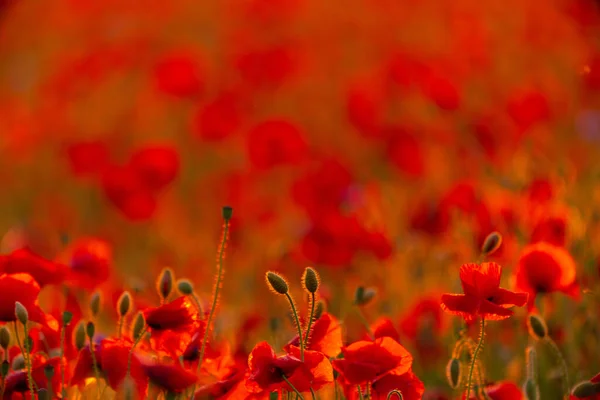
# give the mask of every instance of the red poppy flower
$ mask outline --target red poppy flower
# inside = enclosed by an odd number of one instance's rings
[[[187,296],[182,296],[171,302],[154,308],[149,308],[143,311],[146,323],[151,330],[151,332],[168,330],[180,332],[181,331],[191,331],[197,326],[199,317],[196,306],[189,300]]]
[[[332,365],[328,357],[321,352],[309,350],[304,350],[304,361],[302,366],[288,378],[291,384],[300,392],[308,392],[311,388],[317,391],[328,384],[333,382],[334,378]],[[290,355],[299,359],[301,356],[299,347],[293,346],[290,349]]]
[[[248,135],[248,155],[250,161],[253,166],[264,170],[273,168],[282,165],[294,165],[298,164],[304,160],[307,153],[307,144],[303,134],[298,126],[288,121],[281,119],[272,119],[260,123],[254,126],[250,131]]]
[[[283,47],[275,47],[265,50],[249,51],[239,57],[237,61],[237,67],[243,79],[254,86],[261,88],[267,88],[278,87],[287,81],[295,71],[297,66],[297,61],[290,49]]]
[[[410,370],[404,373],[399,373],[395,370],[375,381],[372,385],[372,398],[375,400],[386,400],[389,393],[394,390],[399,390],[402,394],[404,400],[419,400],[422,398],[425,388],[423,382],[419,380],[417,376]]]
[[[412,213],[410,217],[410,228],[415,231],[424,233],[430,236],[435,237],[440,235],[447,231],[450,225],[450,217],[446,210],[439,205],[430,203],[426,201],[421,201]]]
[[[7,322],[16,321],[15,310],[15,302],[20,302],[28,311],[29,320],[45,325],[49,325],[49,322],[44,313],[38,305],[38,296],[40,292],[40,287],[31,275],[22,273],[17,274],[4,274],[0,275],[0,293],[2,293],[0,300],[0,321]]]
[[[349,90],[346,100],[346,106],[349,122],[365,137],[373,139],[380,139],[384,136],[381,129],[383,104],[382,96],[378,93],[370,86],[364,85],[366,87],[354,87]]]
[[[531,243],[546,242],[556,246],[564,246],[566,242],[566,235],[567,223],[565,218],[557,217],[548,217],[539,221],[534,228],[531,237]]]
[[[51,381],[53,390],[60,390],[61,384],[61,363],[59,357],[50,358],[48,360],[32,357],[32,369],[31,373],[34,383],[38,389],[47,389],[49,383],[44,371],[45,367],[52,366],[55,372]],[[4,399],[11,399],[14,392],[15,393],[21,393],[24,397],[26,392],[29,392],[29,388],[27,374],[27,370],[20,370],[8,374],[5,381]]]
[[[501,382],[486,386],[484,390],[491,400],[519,400],[523,399],[523,394],[518,386],[511,382]],[[474,395],[470,397],[470,400],[475,400],[476,396]],[[467,396],[464,393],[462,397],[463,399]]]
[[[579,294],[579,286],[576,279],[576,266],[574,260],[565,248],[555,246],[544,242],[539,242],[525,247],[520,256],[515,274],[516,274],[516,287],[529,293],[529,301],[528,306],[531,310],[534,306],[535,299],[538,293],[543,293],[562,292],[571,296],[577,298]]]
[[[77,359],[70,381],[70,385],[79,385],[84,383],[85,379],[95,375],[93,360],[89,345],[87,345],[80,350],[78,354]],[[94,349],[94,353],[97,368],[101,371],[102,367],[100,355],[100,347],[96,344]]]
[[[511,306],[522,306],[526,304],[528,297],[527,293],[516,293],[499,287],[502,267],[496,263],[471,264],[463,264],[460,269],[460,277],[464,294],[443,294],[442,299],[442,308],[449,313],[462,316],[467,320],[471,320],[479,316],[486,319],[499,320],[507,318],[513,315],[513,311],[507,308]]]
[[[551,116],[551,109],[546,95],[538,91],[524,91],[520,93],[516,93],[509,101],[507,105],[507,111],[509,115],[521,130],[525,131],[536,124],[548,120]]]
[[[103,170],[108,164],[110,157],[109,147],[106,142],[98,141],[75,142],[67,146],[66,152],[67,152],[71,170],[75,176],[95,176],[102,172]]]
[[[400,341],[399,334],[391,319],[384,317],[380,317],[373,323],[372,323],[370,327],[373,334],[373,338],[376,339],[385,337],[389,337],[393,339],[398,342]]]
[[[197,382],[197,377],[195,373],[183,368],[175,363],[159,363],[147,360],[142,360],[142,368],[152,384],[170,392],[178,393],[182,392]]]
[[[539,205],[543,205],[547,203],[555,197],[555,191],[550,181],[546,179],[536,179],[529,183],[527,190],[527,196],[529,201],[533,204]]]
[[[226,139],[238,129],[242,121],[240,102],[238,98],[232,93],[223,93],[215,99],[199,108],[193,116],[192,125],[192,129],[195,136],[204,141],[220,141]]]
[[[145,187],[153,191],[159,191],[171,183],[177,176],[179,169],[179,155],[176,149],[172,147],[164,145],[158,145],[154,146],[148,146],[138,150],[132,155],[129,164],[133,171],[138,175],[141,182]]]
[[[71,243],[61,258],[67,260],[66,264],[70,266],[68,281],[79,287],[88,289],[92,289],[108,280],[112,266],[112,248],[108,243],[102,240],[94,238],[81,238]]]
[[[182,52],[165,55],[154,67],[154,77],[158,89],[162,92],[174,96],[184,98],[196,97],[200,94],[204,87],[204,77],[199,65],[190,55]]]
[[[343,359],[339,359],[333,360],[333,368],[339,372],[346,384],[351,385],[357,385],[374,381],[389,373],[393,370],[396,374],[401,375],[408,372],[411,367],[413,358],[409,352],[395,340],[389,337],[384,337],[369,341],[358,341],[346,347],[342,348]]]
[[[245,374],[245,370],[235,370],[229,375],[220,380],[201,387],[195,392],[194,397],[200,399],[204,398],[219,399],[223,398],[233,390],[235,386],[244,380]]]
[[[442,311],[440,307],[439,297],[435,298],[431,297],[426,297],[419,300],[408,313],[403,316],[400,322],[400,329],[403,335],[407,337],[414,345],[419,356],[423,363],[434,362],[445,353],[444,347],[439,339],[442,335],[443,325]]]
[[[106,196],[127,218],[133,221],[140,221],[149,219],[154,214],[157,204],[155,194],[150,189],[145,186],[140,177],[130,166],[123,167],[117,166],[111,166],[104,171],[102,178],[102,187]]]
[[[456,84],[449,79],[448,78],[432,74],[424,81],[424,94],[441,109],[451,111],[457,110],[461,103],[461,96]]]
[[[183,359],[187,361],[194,361],[198,359],[205,333],[206,327],[206,320],[200,320],[198,326],[198,327],[193,334],[183,353]],[[215,344],[213,342],[209,341],[206,345],[204,356],[205,359],[209,359],[218,357],[221,353],[215,348]]]
[[[342,333],[342,328],[340,323],[335,317],[328,313],[324,313],[320,318],[313,323],[307,349],[323,353],[329,357],[336,357],[340,352],[343,344]],[[299,337],[297,336],[287,344],[284,349],[286,352],[290,352],[292,346],[299,346]]]
[[[11,274],[26,273],[33,277],[41,287],[51,284],[59,284],[63,282],[67,272],[67,266],[47,260],[37,255],[27,248],[14,250],[11,254],[0,256],[0,273]]]
[[[425,170],[425,160],[423,156],[422,147],[421,143],[416,136],[407,130],[401,127],[386,128],[386,134],[389,138],[386,148],[388,158],[392,164],[409,177],[416,178],[422,176]]]
[[[253,393],[259,393],[265,391],[269,392],[279,388],[288,386],[284,379],[284,375],[289,380],[292,376],[303,364],[300,359],[288,354],[283,356],[277,357],[273,349],[268,343],[263,341],[256,345],[250,354],[248,361],[249,374],[246,380],[246,386],[247,390]]]
[[[128,362],[132,346],[131,341],[123,339],[117,339],[107,338],[102,341],[98,353],[99,357],[98,362],[102,367],[102,371],[109,385],[113,390],[118,391],[127,376]],[[148,381],[137,354],[134,351],[131,355],[130,375],[134,382],[138,393],[141,399],[145,397]]]

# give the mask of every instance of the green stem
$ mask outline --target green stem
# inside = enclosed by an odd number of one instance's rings
[[[121,316],[119,319],[118,326],[118,338],[120,339],[122,337],[122,333],[124,321],[124,317]]]
[[[130,377],[131,373],[131,364],[132,360],[133,352],[135,348],[145,334],[147,330],[147,326],[145,326],[141,333],[138,336],[133,343],[131,348],[128,354],[127,371],[126,376],[126,380]]]
[[[396,389],[394,389],[388,393],[387,400],[390,400],[392,396],[393,395],[397,395],[398,399],[400,400],[404,400],[403,396],[400,390]]]
[[[556,344],[551,338],[547,336],[544,340],[550,347],[558,361],[559,361],[563,376],[563,388],[564,398],[567,399],[569,398],[570,387],[569,383],[568,370],[566,362],[560,350]]]
[[[282,376],[283,378],[286,382],[296,394],[296,396],[300,398],[301,400],[305,400],[304,399],[302,395],[294,386],[287,378],[283,373]]]
[[[29,356],[29,352],[22,344],[19,337],[19,332],[17,323],[14,320],[14,325],[16,340],[19,347],[23,356],[25,365],[27,372],[27,377],[28,387],[31,394],[31,399],[35,400],[35,395],[34,386],[31,369],[30,361]],[[28,336],[26,324],[23,325],[24,330],[25,340],[27,340]]]
[[[315,305],[315,293],[311,293],[311,310],[305,337],[304,341],[305,343],[305,347],[308,347],[310,334],[311,329],[314,317]],[[302,341],[302,336],[300,336],[300,341]]]
[[[361,386],[359,385],[357,385],[357,389],[359,397],[360,400],[364,400],[364,397],[362,393]]]
[[[62,366],[61,371],[61,394],[63,399],[66,399],[66,394],[67,392],[65,386],[65,371],[67,366],[66,364],[65,353],[64,348],[65,350],[65,335],[66,335],[65,331],[66,327],[64,323],[62,325],[60,340],[60,350],[61,358],[60,362]]]
[[[312,390],[312,386],[310,389],[311,395],[313,400],[316,400],[316,395],[313,389]]]
[[[100,378],[99,371],[94,349],[93,340],[91,337],[89,340],[89,344],[90,350],[93,366],[96,382],[96,386],[98,399],[100,399],[101,394],[100,389]]]
[[[196,373],[198,375],[200,371],[203,360],[209,333],[216,306],[218,302],[219,295],[223,272],[223,259],[228,238],[229,230],[229,221],[225,221],[222,239],[218,255],[218,268],[214,291],[212,302],[203,338],[198,363]],[[191,398],[193,400],[195,392],[196,384],[193,387]]]
[[[356,306],[357,315],[358,315],[362,323],[365,327],[371,339],[374,339],[374,335],[371,329],[370,325],[359,306]]]
[[[299,341],[300,347],[301,361],[304,361],[304,344],[302,338],[303,337],[302,333],[302,329],[299,320],[298,314],[293,300],[289,293],[284,293],[287,298],[293,313],[300,340]]]
[[[199,300],[198,296],[194,293],[189,296],[192,297],[192,298],[198,310],[199,315],[201,320],[203,320],[205,319],[204,310]]]
[[[481,327],[479,340],[477,346],[474,351],[471,362],[467,384],[467,393],[466,400],[470,399],[470,394],[472,382],[473,373],[475,369],[476,364],[478,355],[483,345],[484,337],[485,323],[485,319],[483,316],[481,319]]]

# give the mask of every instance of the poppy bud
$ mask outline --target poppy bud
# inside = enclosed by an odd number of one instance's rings
[[[364,288],[363,286],[359,286],[356,290],[355,294],[355,298],[354,300],[355,304],[359,306],[363,306],[366,305],[372,301],[376,294],[376,290],[372,288]]]
[[[88,321],[85,328],[87,337],[91,340],[90,341],[92,340],[95,334],[95,325],[92,321]]]
[[[449,384],[452,389],[457,389],[459,386],[462,378],[460,361],[456,358],[452,358],[448,363],[446,369],[446,374]]]
[[[5,351],[9,347],[11,339],[11,335],[9,330],[6,326],[2,326],[0,329],[0,347],[2,347]]]
[[[47,364],[44,368],[44,374],[47,380],[51,380],[54,376],[55,372],[55,369],[53,365],[49,364]]]
[[[319,300],[316,304],[315,308],[314,319],[317,320],[321,317],[324,312],[325,312],[326,306],[325,302],[323,300]]]
[[[37,391],[37,396],[38,400],[50,400],[50,396],[48,390],[44,388],[42,388]]]
[[[4,360],[0,368],[0,376],[3,378],[7,376],[9,372],[10,366],[10,362],[9,364],[8,360]]]
[[[302,279],[303,286],[307,291],[311,293],[315,293],[318,289],[320,281],[318,273],[311,267],[307,267],[304,272]]]
[[[591,382],[589,381],[583,381],[578,384],[574,387],[571,394],[577,398],[584,398],[592,396],[596,394],[597,392],[596,386]]]
[[[534,379],[528,378],[525,382],[523,386],[523,392],[525,395],[525,399],[528,400],[539,400],[540,398],[539,388],[535,381],[533,380]]]
[[[131,296],[129,292],[125,290],[119,298],[117,304],[117,310],[119,314],[120,317],[124,317],[129,313],[131,305]]]
[[[222,216],[225,221],[229,221],[232,217],[233,212],[233,208],[229,206],[224,206],[222,209]]]
[[[527,320],[527,324],[529,332],[531,336],[538,340],[544,339],[548,334],[548,329],[546,324],[542,317],[534,314],[530,314]]]
[[[283,295],[287,294],[289,290],[288,285],[285,279],[277,273],[269,271],[266,275],[266,279],[269,287],[275,292],[279,294]]]
[[[488,256],[495,252],[502,244],[502,235],[496,231],[489,234],[485,239],[482,245],[481,250],[482,255]]]
[[[25,368],[25,363],[23,354],[18,354],[17,356],[13,357],[12,364],[12,370],[15,371],[21,370]]]
[[[145,320],[142,312],[138,313],[134,322],[133,331],[133,335],[132,337],[135,341],[141,335],[143,330],[145,326]]]
[[[159,276],[159,278],[157,281],[157,290],[160,297],[163,301],[167,299],[170,295],[172,291],[173,287],[173,275],[174,277],[173,271],[169,268],[164,268]]]
[[[95,292],[92,296],[89,303],[90,309],[91,312],[93,317],[95,317],[99,314],[101,307],[101,296],[99,292]]]
[[[79,352],[85,345],[86,338],[85,325],[83,321],[78,324],[74,336],[75,346]]]
[[[64,311],[62,315],[62,319],[63,323],[64,326],[68,326],[71,322],[73,317],[73,314],[72,313],[68,311]]]
[[[185,279],[180,279],[177,283],[177,288],[180,293],[188,296],[193,294],[194,290],[193,285],[189,280]]]
[[[28,313],[26,308],[21,303],[17,301],[16,303],[15,301],[15,315],[18,320],[24,325],[26,325],[28,321]]]

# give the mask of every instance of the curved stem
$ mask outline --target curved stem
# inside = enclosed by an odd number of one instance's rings
[[[228,220],[224,222],[224,227],[218,257],[218,267],[212,302],[203,338],[198,362],[196,374],[199,374],[203,360],[211,324],[218,301],[222,278],[223,272],[223,260],[229,232],[229,226],[230,222]],[[191,399],[195,398],[194,397],[196,385],[194,385],[192,392]]]
[[[313,389],[312,390],[312,386],[310,389],[311,395],[313,400],[316,400],[316,395]]]
[[[387,400],[390,400],[392,396],[393,395],[397,395],[398,399],[400,400],[404,400],[403,396],[400,390],[396,389],[394,389],[388,393]]]
[[[302,329],[299,320],[298,314],[293,300],[289,293],[284,293],[287,298],[293,313],[298,332],[299,338],[300,347],[301,361],[304,361],[304,344],[302,338],[303,337],[302,333]]]
[[[14,325],[16,340],[19,347],[23,356],[25,365],[27,372],[27,378],[28,388],[31,394],[31,399],[35,400],[35,396],[34,385],[31,370],[29,355],[29,351],[24,346],[25,342],[21,343],[19,336],[19,332],[17,323],[18,322],[14,321]],[[24,340],[28,340],[27,331],[26,325],[24,325],[24,333],[25,337]]]
[[[314,317],[315,305],[315,293],[311,293],[311,310],[307,327],[304,341],[305,343],[305,347],[308,347],[310,334],[311,329]],[[302,337],[300,335],[300,341],[302,341]]]
[[[201,320],[204,320],[206,317],[204,313],[204,310],[202,306],[196,293],[192,293],[189,297],[192,297],[197,309]]]
[[[304,400],[303,396],[302,395],[294,386],[287,378],[283,373],[282,376],[283,378],[286,382],[296,394],[296,396],[303,400]]]
[[[485,323],[485,318],[481,317],[481,322],[480,335],[478,343],[473,353],[467,384],[467,393],[466,400],[470,399],[470,394],[472,382],[473,374],[477,362],[477,358],[480,351],[483,346],[484,337]]]
[[[566,362],[560,350],[556,344],[551,338],[547,336],[544,340],[551,348],[555,356],[559,362],[563,375],[563,391],[565,399],[569,398],[570,387],[569,383],[568,370]]]

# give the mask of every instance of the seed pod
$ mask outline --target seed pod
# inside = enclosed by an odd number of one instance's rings
[[[193,284],[188,280],[186,279],[180,279],[177,283],[177,288],[180,293],[184,295],[188,295],[188,296],[193,294],[194,290]]]
[[[270,271],[266,273],[266,277],[267,283],[271,290],[279,294],[283,295],[287,294],[289,290],[288,285],[285,279],[281,276],[274,272]]]
[[[145,319],[143,313],[139,312],[141,313],[138,313],[134,322],[133,329],[133,340],[136,340],[141,335],[143,330],[145,326]]]
[[[157,291],[161,299],[164,301],[169,297],[172,291],[173,287],[174,274],[171,268],[164,268],[158,278],[157,283]]]
[[[12,364],[12,370],[14,371],[18,371],[24,369],[25,369],[25,363],[23,354],[18,354],[17,356],[13,357]]]
[[[1,347],[5,350],[7,350],[10,344],[11,339],[11,335],[9,330],[6,326],[2,326],[0,329],[0,347]]]
[[[320,300],[316,303],[315,307],[314,320],[318,320],[326,310],[326,305],[324,301],[322,300]]]
[[[481,250],[482,255],[486,256],[490,255],[496,251],[500,247],[502,243],[502,235],[496,231],[489,234],[484,241],[482,245]]]
[[[576,397],[577,398],[584,398],[592,396],[596,394],[597,392],[595,386],[592,382],[588,381],[584,381],[579,383],[572,389],[572,395]]]
[[[62,317],[63,325],[66,326],[70,325],[71,321],[72,321],[73,315],[72,313],[68,311],[64,311],[62,315]]]
[[[55,372],[55,369],[53,365],[49,364],[47,364],[44,368],[44,374],[47,380],[51,380],[54,376]]]
[[[318,273],[312,267],[307,267],[304,272],[302,279],[303,287],[310,293],[316,293],[319,287],[320,279]]]
[[[27,310],[23,305],[23,304],[17,301],[16,303],[15,301],[15,315],[18,320],[24,325],[26,325],[28,321],[28,314]]]
[[[129,292],[128,291],[124,291],[119,298],[117,304],[117,309],[118,313],[121,318],[125,317],[129,312],[131,307],[131,296]]]
[[[86,325],[86,334],[90,341],[92,341],[94,337],[95,333],[95,325],[93,321],[88,321]]]
[[[356,290],[355,295],[355,297],[354,301],[356,305],[361,306],[367,305],[369,303],[373,300],[376,294],[376,290],[373,288],[364,288],[363,286],[359,286]]]
[[[9,360],[4,360],[1,365],[0,370],[0,376],[3,378],[7,376],[9,372],[10,368],[10,363],[7,361]]]
[[[85,345],[86,339],[85,323],[82,320],[77,326],[77,327],[74,334],[74,338],[75,346],[79,352]]]
[[[525,399],[528,400],[538,400],[540,399],[540,395],[539,388],[535,381],[530,378],[525,381],[525,382],[523,386],[523,392],[525,395]]]
[[[92,316],[95,317],[99,314],[101,307],[101,295],[99,292],[95,292],[91,297],[89,305]]]
[[[461,382],[462,374],[462,370],[460,362],[457,358],[452,358],[448,363],[446,369],[446,374],[449,384],[452,389],[457,389]]]
[[[538,340],[544,339],[548,334],[548,329],[546,324],[544,320],[540,315],[530,314],[527,320],[527,324],[530,335],[534,338]]]
[[[225,221],[229,221],[232,217],[233,212],[233,208],[229,206],[224,206],[222,209],[222,216]]]
[[[42,388],[37,391],[37,396],[38,400],[50,400],[50,396],[48,390],[44,388]]]

